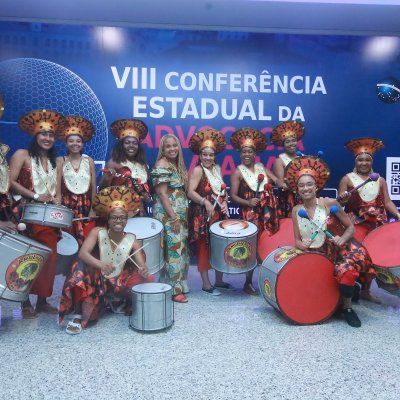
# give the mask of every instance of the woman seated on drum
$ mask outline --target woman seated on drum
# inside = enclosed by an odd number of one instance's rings
[[[145,282],[154,282],[153,276],[149,276],[143,253],[140,249],[140,242],[136,239],[134,234],[124,232],[128,217],[128,213],[138,209],[139,198],[126,187],[114,187],[104,189],[95,197],[93,208],[97,214],[105,217],[107,221],[107,228],[99,227],[92,229],[82,245],[79,254],[80,261],[73,265],[71,275],[65,280],[60,304],[59,323],[71,312],[75,312],[67,326],[66,332],[70,334],[78,334],[91,321],[96,321],[103,310],[108,299],[114,312],[124,312],[129,315],[131,308],[131,290],[134,285]],[[119,298],[118,303],[114,303],[115,298]]]
[[[34,110],[21,117],[19,121],[20,129],[34,137],[29,146],[28,150],[20,149],[15,152],[10,161],[10,178],[13,191],[22,196],[24,201],[33,201],[39,203],[58,203],[55,198],[57,173],[54,146],[55,137],[68,125],[66,119],[56,111],[46,110]],[[57,309],[46,302],[46,298],[51,296],[52,292],[56,269],[57,249],[57,228],[34,224],[30,224],[27,229],[32,238],[50,248],[52,252],[31,289],[31,294],[37,294],[38,298],[35,311],[28,299],[22,306],[23,318],[37,318],[37,312],[45,312],[56,313]]]
[[[353,240],[354,226],[337,201],[333,199],[323,198],[317,198],[317,194],[325,185],[329,176],[329,169],[321,159],[311,156],[302,156],[294,159],[285,169],[285,178],[293,191],[298,193],[303,203],[294,207],[292,215],[296,246],[302,251],[315,251],[325,254],[335,265],[335,274],[342,300],[341,306],[345,319],[350,326],[355,327],[361,326],[361,322],[352,307],[352,299],[356,282],[359,277],[369,282],[375,275],[370,258],[365,249],[357,241]],[[298,215],[300,209],[304,217]]]
[[[95,167],[93,159],[87,156],[82,156],[83,145],[93,137],[94,131],[94,127],[89,121],[82,117],[76,116],[67,116],[68,125],[57,138],[65,142],[68,152],[67,156],[57,157],[57,169],[58,173],[57,184],[57,201],[74,211],[74,220],[71,232],[81,246],[85,237],[85,231],[88,231],[95,226],[94,221],[89,221],[89,217],[95,215],[91,209],[92,202],[96,193],[96,178]]]
[[[177,302],[186,303],[188,300],[185,295],[189,290],[187,283],[187,276],[189,264],[188,243],[188,223],[187,219],[188,207],[188,202],[186,193],[187,185],[187,171],[184,163],[182,151],[179,140],[173,135],[167,134],[161,138],[159,150],[156,163],[151,173],[152,182],[155,189],[155,198],[153,208],[153,213],[154,217],[163,223],[165,231],[165,239],[164,246],[166,253],[166,265],[161,271],[160,276],[161,280],[169,284],[173,287],[173,300]]]
[[[216,154],[224,150],[226,146],[226,142],[222,133],[212,128],[205,128],[192,136],[189,142],[189,146],[192,151],[199,155],[199,163],[189,175],[188,190],[188,196],[191,200],[189,207],[189,239],[191,243],[195,243],[197,249],[198,267],[202,281],[202,290],[206,293],[213,295],[220,295],[220,291],[215,288],[228,289],[233,289],[230,284],[223,282],[221,272],[216,271],[216,280],[215,287],[210,283],[208,272],[211,267],[209,259],[209,228],[213,223],[229,216],[227,202],[227,194],[221,174],[221,170],[219,166],[215,164],[215,158]]]
[[[344,205],[344,209],[355,226],[356,231],[354,237],[361,243],[365,238],[367,234],[375,228],[388,222],[387,211],[400,220],[400,214],[395,205],[390,199],[385,179],[377,174],[373,175],[372,163],[375,152],[383,148],[384,144],[381,140],[370,138],[354,139],[346,143],[345,147],[355,155],[355,165],[353,171],[345,175],[340,181],[339,188],[340,203]],[[367,283],[363,282],[360,294],[361,298],[380,304],[381,302],[378,298],[372,295],[370,291],[370,282]],[[363,185],[358,190],[351,192],[357,185]],[[370,180],[370,176],[376,180]]]
[[[271,137],[272,143],[276,146],[282,146],[284,150],[274,162],[272,170],[275,175],[279,180],[283,181],[285,167],[297,156],[298,142],[304,134],[304,127],[300,122],[294,121],[288,121],[280,124],[272,130]],[[291,210],[298,202],[298,200],[293,192],[288,187],[284,182],[282,186],[278,191],[277,199],[278,203],[278,210],[279,218],[287,218],[291,216]]]
[[[231,195],[233,202],[239,206],[240,218],[254,223],[258,229],[258,238],[265,229],[271,235],[278,231],[279,227],[279,222],[277,210],[277,200],[273,193],[272,188],[271,181],[281,187],[285,184],[260,163],[256,163],[256,154],[265,150],[267,141],[263,133],[257,130],[250,128],[243,128],[235,131],[231,137],[231,144],[235,149],[240,151],[241,164],[235,170],[231,176]],[[253,270],[246,273],[246,279],[244,287],[244,291],[248,294],[253,295],[258,294],[252,283]]]
[[[103,176],[99,184],[99,190],[106,187],[122,185],[129,187],[135,193],[141,197],[140,208],[140,212],[134,215],[142,216],[146,215],[145,204],[151,200],[151,197],[148,183],[149,173],[146,161],[145,153],[141,143],[148,134],[148,129],[146,124],[140,120],[134,119],[123,119],[114,121],[111,125],[111,131],[117,140],[112,152],[111,159],[106,163]]]

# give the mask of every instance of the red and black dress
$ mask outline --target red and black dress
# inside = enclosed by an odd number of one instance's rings
[[[97,245],[93,252],[93,256],[103,261],[111,263],[115,266],[119,266],[120,273],[113,277],[104,277],[99,269],[87,265],[81,261],[75,262],[72,267],[71,273],[67,278],[64,284],[60,302],[59,317],[59,323],[61,323],[65,316],[74,312],[76,303],[79,303],[82,315],[82,326],[85,327],[89,321],[96,321],[99,317],[104,309],[106,298],[113,295],[130,301],[132,287],[141,283],[154,281],[154,277],[143,278],[128,257],[131,252],[132,247],[136,238],[134,234],[127,233],[119,244],[117,248],[113,250],[111,244],[106,228],[101,228],[98,233]]]
[[[73,222],[72,228],[68,231],[77,239],[79,246],[81,246],[86,236],[95,225],[95,222],[81,219],[81,218],[88,217],[91,209],[92,201],[92,186],[90,168],[90,159],[82,155],[80,164],[78,169],[75,170],[68,158],[64,158],[63,169],[63,178],[61,184],[62,200],[62,204],[71,209],[74,213],[74,219],[79,219]]]
[[[123,167],[116,170],[116,174],[120,176],[114,176],[111,181],[110,186],[125,186],[130,188],[141,197],[140,207],[140,211],[135,215],[140,216],[146,216],[145,207],[142,195],[146,193],[150,195],[150,191],[148,183],[149,173],[147,169],[144,165],[127,160],[119,164]],[[124,177],[124,174],[128,171],[132,175],[129,177]]]
[[[57,244],[59,232],[56,228],[35,224],[27,224],[27,231],[29,236],[33,239],[41,243],[50,248],[52,252],[43,266],[30,291],[31,294],[35,294],[41,297],[47,297],[51,296],[56,272],[57,250]],[[31,159],[31,168],[22,167],[18,179],[19,183],[30,190],[40,195],[45,193],[49,190],[52,196],[55,196],[56,178],[56,168],[53,168],[49,160],[47,166],[48,174],[44,171],[41,163]]]
[[[335,265],[335,277],[338,283],[352,288],[357,280],[364,284],[370,283],[374,278],[376,274],[372,264],[372,261],[366,249],[358,241],[353,238],[348,241],[343,247],[338,247],[328,238],[324,232],[326,230],[330,232],[333,236],[339,236],[343,235],[345,228],[336,216],[331,215],[324,229],[318,233],[308,250],[321,253],[327,256]],[[311,238],[319,225],[326,221],[328,213],[324,205],[317,204],[314,216],[311,220],[304,218],[297,218],[300,233],[302,238]]]
[[[299,204],[299,200],[296,195],[296,194],[291,191],[290,188],[283,190],[279,187],[277,194],[278,214],[279,218],[290,218],[292,209],[295,205]],[[283,163],[285,167],[293,160],[285,153],[279,154],[279,158]]]
[[[190,243],[196,243],[198,260],[198,272],[208,271],[211,268],[209,260],[209,227],[214,223],[225,218],[218,204],[215,208],[214,213],[210,221],[207,223],[207,212],[204,206],[191,201],[189,205],[189,222],[190,220],[189,239]],[[212,170],[207,170],[203,167],[203,174],[196,191],[201,197],[207,200],[212,204],[214,204],[217,198],[223,182],[221,175],[219,166],[213,166]],[[224,189],[222,194],[218,200],[220,204],[226,199],[226,190]]]
[[[276,198],[273,192],[272,185],[268,183],[268,178],[265,174],[264,167],[260,162],[255,165],[255,171],[254,173],[242,164],[238,166],[243,178],[240,181],[238,195],[241,199],[250,200],[257,197],[261,200],[257,207],[240,207],[240,218],[253,223],[258,227],[258,235],[267,230],[269,237],[279,230],[278,207]],[[258,181],[258,176],[262,174],[264,176],[264,180],[259,186]],[[257,185],[261,191],[257,193]]]
[[[353,193],[345,205],[344,210],[349,216],[356,228],[358,241],[362,241],[368,233],[377,227],[386,223],[388,219],[385,207],[384,196],[383,191],[380,184],[380,180],[369,182]],[[355,173],[349,173],[347,175],[353,185],[348,189],[350,190],[365,181]]]

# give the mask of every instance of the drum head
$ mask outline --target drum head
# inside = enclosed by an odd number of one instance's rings
[[[51,253],[52,251],[51,249],[36,241],[30,238],[17,233],[12,234],[0,229],[0,237],[4,235],[8,237],[9,239],[14,240],[18,242],[21,242],[32,247],[34,247],[41,250],[45,252]]]
[[[334,271],[334,266],[332,262],[323,255],[316,254],[304,253],[290,260],[280,272],[276,287],[276,294],[277,302],[281,311],[287,318],[296,323],[301,324],[314,324],[323,321],[333,314],[338,304],[340,296],[337,283],[333,275]]]
[[[67,256],[73,255],[77,253],[78,253],[79,247],[78,243],[74,237],[70,234],[66,232],[62,231],[62,238],[57,244],[57,254]]]
[[[163,224],[158,220],[153,218],[145,217],[136,217],[128,219],[127,224],[124,230],[126,232],[135,234],[136,238],[140,240],[152,237],[159,234],[163,229]]]
[[[280,220],[280,228],[278,232],[271,236],[269,236],[267,231],[264,231],[260,236],[258,243],[258,254],[261,260],[265,260],[265,259],[271,252],[280,247],[287,246],[294,246],[295,244],[294,234],[293,227],[293,223],[291,218],[284,218]]]
[[[367,235],[363,242],[363,244],[367,249],[371,257],[373,264],[382,267],[396,267],[400,266],[400,255],[399,251],[400,245],[400,222],[395,222],[393,223],[388,223],[380,227],[375,229]]]
[[[231,219],[229,220],[225,220],[216,222],[210,226],[210,232],[218,236],[230,238],[236,238],[247,237],[257,233],[257,226],[249,221]]]
[[[139,293],[147,294],[156,293],[162,293],[167,292],[173,288],[168,284],[164,283],[158,283],[154,282],[152,283],[144,283],[136,285],[132,288],[132,292]]]

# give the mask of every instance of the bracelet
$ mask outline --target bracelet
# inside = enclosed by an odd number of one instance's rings
[[[171,223],[173,223],[179,220],[179,216],[178,216],[174,218],[170,218],[167,220]]]

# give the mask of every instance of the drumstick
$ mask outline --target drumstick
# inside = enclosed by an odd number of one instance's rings
[[[223,184],[221,184],[220,190],[216,199],[213,206],[213,213],[215,209],[217,204],[219,201],[219,199],[222,193],[226,188],[226,186],[223,182]],[[207,219],[207,222],[211,221],[210,220],[210,215]]]
[[[254,197],[259,198],[259,189],[261,184],[264,180],[264,176],[263,174],[259,174],[257,178],[257,179],[256,196]],[[255,212],[255,206],[252,207],[252,212]]]
[[[376,181],[379,179],[380,175],[378,173],[372,172],[366,180],[352,189],[348,192],[344,192],[351,196],[352,194],[363,186],[372,181]],[[341,196],[340,195],[336,197],[337,202],[338,201],[342,200]]]
[[[131,257],[148,246],[150,243],[148,242],[138,249],[131,254],[126,257],[125,260],[124,260],[116,265],[115,267],[120,267],[118,266],[123,265],[129,258],[140,270],[140,268],[137,264]],[[117,245],[111,238],[110,240],[118,247],[118,243]]]
[[[72,219],[73,222],[83,220],[87,220],[96,219],[100,217],[98,216],[91,216],[93,217],[88,217],[76,218]]]
[[[298,215],[302,218],[306,218],[307,219],[317,227],[317,231],[312,235],[311,240],[314,240],[315,238],[322,229],[323,227],[326,223],[330,216],[329,214],[326,219],[319,225],[313,220],[308,216],[307,211],[303,208],[298,211]],[[336,214],[339,210],[337,206],[333,206],[329,209],[330,214]],[[333,238],[334,237],[328,230],[324,230],[324,232],[329,238]]]

